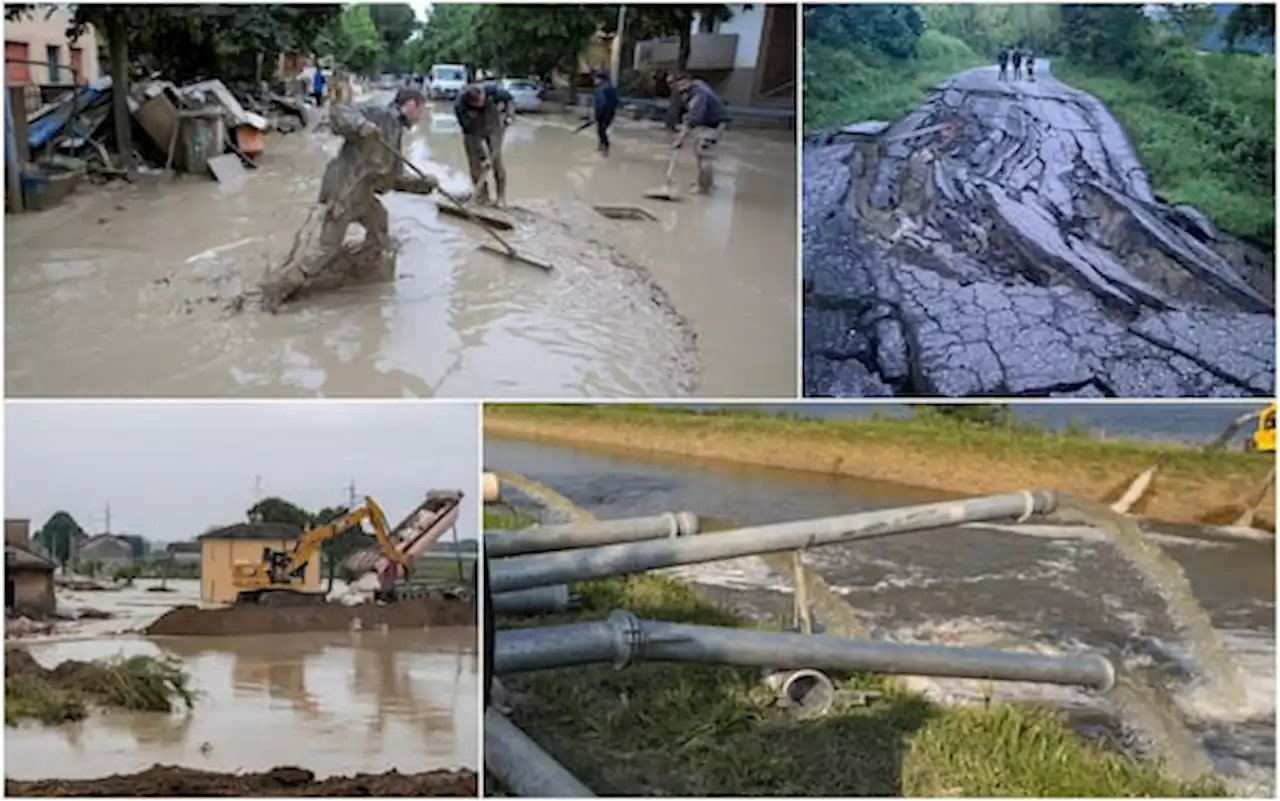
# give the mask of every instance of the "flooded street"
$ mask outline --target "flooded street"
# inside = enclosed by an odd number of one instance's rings
[[[113,710],[96,712],[84,721],[48,727],[28,725],[5,730],[6,773],[10,779],[91,778],[143,770],[159,763],[216,771],[264,771],[282,765],[302,767],[321,777],[396,769],[405,774],[444,768],[475,768],[479,765],[476,636],[474,628],[288,634],[281,636],[148,638],[137,635],[105,636],[102,632],[148,623],[166,609],[132,604],[125,592],[70,593],[89,606],[118,615],[114,620],[90,621],[92,630],[73,625],[51,637],[17,640],[46,668],[68,659],[89,660],[136,654],[180,658],[198,695],[194,710],[170,715]]]
[[[1150,537],[1180,565],[1224,646],[1247,696],[1244,711],[1232,711],[1196,680],[1200,670],[1162,599],[1097,531],[1083,526],[972,525],[814,549],[805,558],[881,637],[986,646],[1060,649],[1099,648],[1121,654],[1124,671],[1157,688],[1221,772],[1241,779],[1251,794],[1273,790],[1275,762],[1275,540],[1225,539],[1193,527],[1154,527],[1146,523]],[[485,468],[511,470],[538,480],[601,517],[610,518],[686,509],[722,522],[765,523],[849,513],[863,509],[942,500],[937,492],[851,478],[734,465],[685,457],[673,459],[612,455],[490,438],[486,443]],[[790,615],[790,582],[756,557],[674,569],[675,574],[708,587],[714,596],[750,615]],[[1047,701],[1071,710],[1108,715],[1107,700],[1074,689],[1018,684],[997,686],[1001,695]],[[941,680],[933,682],[939,697],[980,703],[987,683]]]
[[[476,250],[487,239],[480,229],[437,214],[435,197],[385,195],[398,250],[396,282],[355,286],[303,302],[279,315],[225,310],[227,300],[256,285],[266,266],[281,262],[317,190],[325,161],[340,145],[327,131],[270,137],[261,167],[236,186],[191,177],[151,186],[86,188],[52,211],[10,217],[6,230],[7,391],[16,396],[650,396],[790,396],[795,382],[795,153],[792,132],[736,129],[723,137],[715,195],[668,204],[639,197],[662,182],[671,137],[655,123],[619,122],[612,156],[599,158],[591,132],[574,135],[575,116],[525,114],[508,130],[505,150],[516,247],[557,265],[549,275]],[[455,193],[468,190],[461,139],[450,108],[438,103],[412,135],[407,155]],[[592,210],[595,205],[637,206],[654,220],[613,221]],[[693,178],[692,153],[685,151],[676,178],[681,189]]]

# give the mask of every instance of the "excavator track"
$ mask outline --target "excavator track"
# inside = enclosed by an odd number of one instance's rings
[[[244,591],[237,596],[237,604],[259,605],[277,607],[290,607],[322,604],[326,602],[325,594],[288,589],[272,588]]]

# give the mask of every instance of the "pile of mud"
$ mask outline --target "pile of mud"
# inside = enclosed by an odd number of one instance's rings
[[[155,636],[235,636],[313,631],[342,631],[357,628],[366,630],[380,628],[399,629],[447,626],[476,626],[476,607],[473,601],[428,599],[412,599],[389,604],[368,604],[349,606],[333,603],[321,603],[299,606],[240,605],[219,609],[204,609],[194,606],[184,606],[170,610],[145,629],[144,633]]]
[[[1270,395],[1274,385],[1275,314],[1273,253],[1219,230],[1195,207],[1169,205],[1156,196],[1119,124],[1099,100],[1046,76],[1034,83],[998,81],[994,69],[979,68],[948,79],[925,103],[893,125],[863,122],[807,141],[804,152],[804,392],[810,396],[944,395],[1181,397]]]
[[[204,771],[182,767],[157,765],[145,771],[129,775],[114,775],[92,780],[48,780],[22,781],[5,779],[5,795],[9,797],[246,797],[477,797],[477,774],[468,770],[450,771],[443,770],[413,774],[401,774],[395,771],[379,774],[358,774],[354,776],[319,779],[310,771],[294,767],[279,767],[264,773],[233,774]]]

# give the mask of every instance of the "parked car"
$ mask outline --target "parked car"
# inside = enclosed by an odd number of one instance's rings
[[[428,93],[431,100],[454,99],[464,90],[467,84],[467,68],[462,65],[438,64],[432,66],[428,78],[429,86]]]
[[[501,80],[501,87],[509,93],[513,98],[515,110],[521,112],[540,111],[542,102],[540,86],[534,81],[522,79],[508,79]]]
[[[397,88],[399,83],[395,75],[389,74],[382,74],[379,78],[376,84],[376,88],[380,90],[388,90]]]

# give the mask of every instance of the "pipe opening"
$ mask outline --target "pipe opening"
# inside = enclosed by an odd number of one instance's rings
[[[835,701],[836,689],[831,679],[822,672],[810,668],[793,671],[776,673],[769,682],[778,688],[778,705],[784,709],[793,717],[800,719],[808,719],[822,716],[829,712]]]

